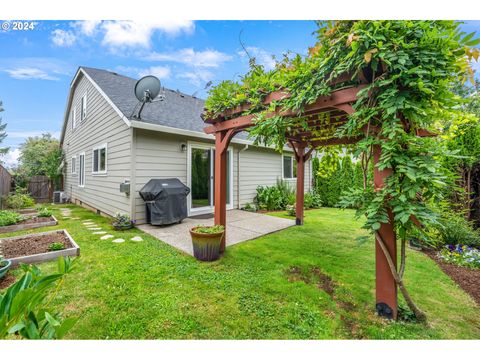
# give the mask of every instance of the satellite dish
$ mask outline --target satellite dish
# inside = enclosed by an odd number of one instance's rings
[[[150,102],[154,99],[159,95],[161,89],[161,85],[159,80],[156,76],[148,75],[138,80],[135,86],[134,90],[136,98],[141,102]]]
[[[136,119],[141,119],[141,113],[146,103],[151,103],[160,93],[161,89],[161,85],[160,81],[157,77],[150,75],[144,77],[137,81],[135,85],[134,90],[135,95],[139,102],[135,107],[131,116]],[[163,94],[158,100],[162,102],[165,97]],[[140,110],[135,114],[136,110],[141,103]]]

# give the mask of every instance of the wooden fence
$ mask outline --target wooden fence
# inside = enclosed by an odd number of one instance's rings
[[[9,194],[11,190],[12,178],[11,174],[1,165],[0,166],[0,209],[4,208],[5,197]]]
[[[31,177],[28,186],[28,192],[34,199],[37,203],[48,202],[50,198],[49,189],[49,178],[44,175],[36,175]]]

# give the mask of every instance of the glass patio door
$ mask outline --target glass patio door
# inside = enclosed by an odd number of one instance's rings
[[[189,185],[191,190],[190,197],[190,212],[193,214],[212,212],[214,207],[214,186],[215,150],[213,146],[193,145],[190,148],[190,183]],[[227,152],[227,207],[231,207],[232,189],[232,182],[231,178],[232,166],[232,153],[230,149]]]

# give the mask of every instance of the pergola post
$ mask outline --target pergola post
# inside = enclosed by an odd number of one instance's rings
[[[227,231],[226,226],[226,204],[227,174],[227,151],[230,141],[234,134],[234,130],[230,130],[226,131],[220,131],[215,133],[215,148],[214,171],[214,225],[223,225],[225,228],[225,232],[221,243],[220,252],[224,252],[226,245],[226,236]]]
[[[378,314],[385,317],[395,319],[397,318],[397,285],[391,271],[386,258],[379,244],[375,240],[376,274],[376,309]],[[396,268],[397,264],[397,255],[396,236],[394,226],[394,221],[392,211],[388,211],[389,223],[382,223],[378,232],[386,246]],[[381,155],[381,145],[374,145],[373,149],[374,169],[374,185],[376,192],[384,186],[385,180],[393,171],[390,169],[379,170],[377,166]]]
[[[303,225],[304,221],[304,189],[305,167],[305,148],[303,145],[299,145],[295,148],[294,148],[296,160],[297,160],[297,169],[296,192],[296,225]]]

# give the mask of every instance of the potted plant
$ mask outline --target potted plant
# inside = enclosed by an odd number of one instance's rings
[[[114,216],[114,221],[111,225],[117,230],[127,230],[133,228],[134,224],[134,223],[130,218],[128,214],[116,213],[115,218]]]
[[[220,255],[220,248],[221,242],[225,232],[224,225],[205,226],[201,224],[190,229],[190,233],[192,240],[194,255],[198,260],[205,261],[213,261],[218,259]]]
[[[0,258],[0,279],[4,277],[8,271],[12,264],[10,260],[6,260],[1,257]]]

